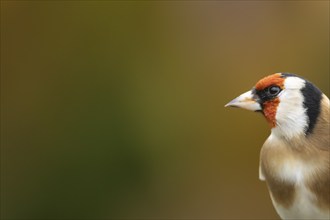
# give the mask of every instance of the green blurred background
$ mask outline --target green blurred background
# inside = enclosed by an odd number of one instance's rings
[[[224,104],[249,89],[262,77],[271,73],[283,71],[300,74],[315,83],[329,97],[329,1],[222,1],[218,2],[180,1],[138,2],[132,1],[1,1],[1,219],[181,219],[279,219],[271,203],[265,183],[258,180],[259,150],[271,131],[261,114],[235,109],[224,109]]]

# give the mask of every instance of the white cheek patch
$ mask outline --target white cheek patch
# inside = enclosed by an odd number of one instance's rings
[[[285,89],[293,89],[298,90],[302,89],[305,85],[306,81],[298,77],[289,77],[285,79],[284,85]]]
[[[303,79],[296,77],[288,77],[285,81],[284,85],[284,89],[279,96],[280,101],[279,105],[277,109],[276,118],[276,127],[272,130],[277,137],[278,135],[289,138],[295,137],[295,136],[304,134],[306,129],[308,125],[308,117],[306,113],[306,110],[303,105],[304,99],[303,95],[300,90],[305,86],[305,82]]]

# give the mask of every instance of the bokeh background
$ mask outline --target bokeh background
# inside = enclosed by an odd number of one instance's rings
[[[224,104],[249,89],[263,76],[280,71],[297,73],[315,83],[329,97],[329,1],[160,1],[1,1],[1,219],[263,219],[279,219],[271,203],[265,183],[258,180],[259,150],[271,131],[261,114],[235,109],[225,109]]]

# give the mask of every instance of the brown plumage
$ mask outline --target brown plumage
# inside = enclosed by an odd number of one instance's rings
[[[323,94],[312,84],[303,78],[290,74],[277,73],[264,78],[258,82],[253,90],[240,96],[226,105],[233,106],[255,111],[261,111],[271,125],[272,129],[271,134],[262,147],[260,154],[260,179],[266,181],[275,208],[282,219],[329,219],[330,215],[330,126],[329,98]],[[254,98],[255,102],[246,103],[250,96]]]

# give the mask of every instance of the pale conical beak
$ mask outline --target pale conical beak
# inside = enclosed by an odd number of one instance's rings
[[[248,91],[248,92],[242,94],[224,106],[227,107],[236,107],[246,109],[252,111],[258,111],[262,110],[261,106],[257,101],[254,94],[253,95],[252,91]]]

